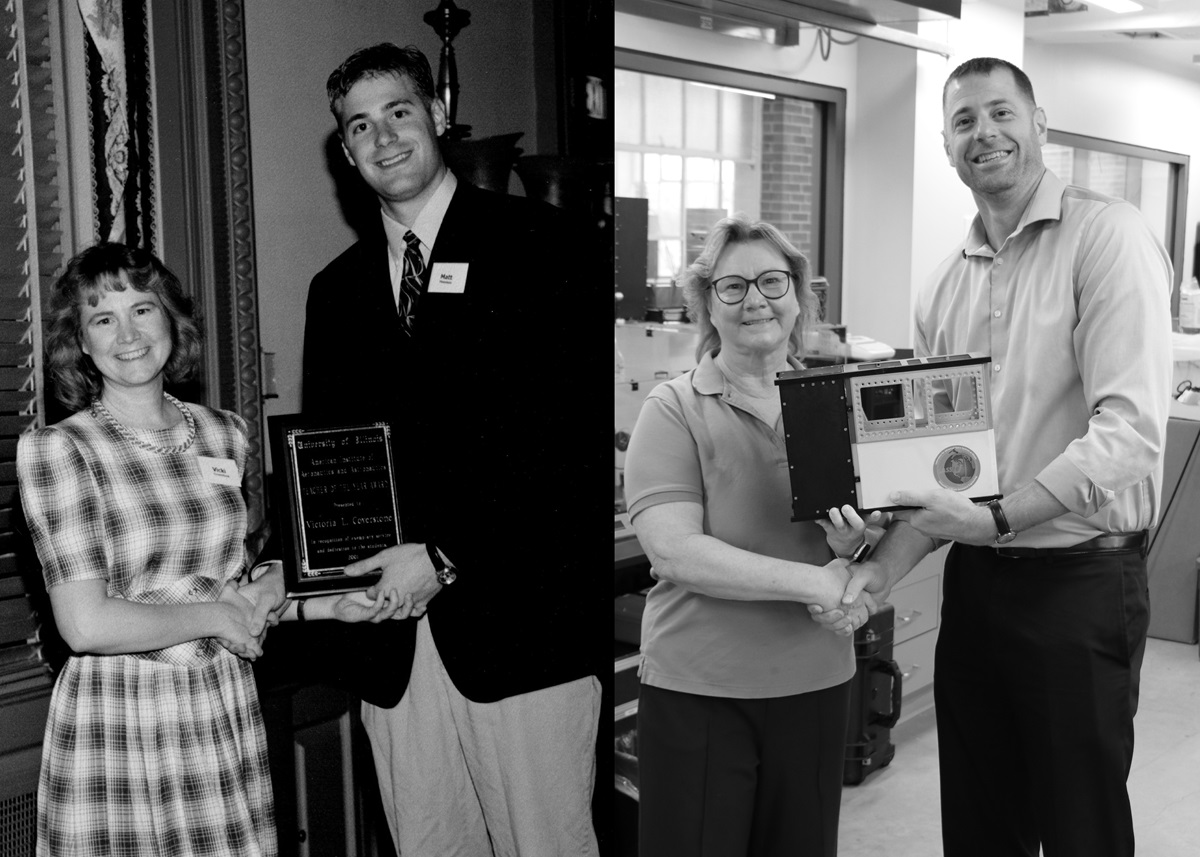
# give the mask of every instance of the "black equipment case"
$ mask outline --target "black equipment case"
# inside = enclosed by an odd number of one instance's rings
[[[854,642],[857,670],[852,685],[843,780],[845,785],[858,785],[872,772],[888,765],[894,757],[895,748],[890,739],[891,730],[899,719],[901,707],[902,677],[898,664],[892,658],[894,630],[894,608],[886,603],[855,634]]]

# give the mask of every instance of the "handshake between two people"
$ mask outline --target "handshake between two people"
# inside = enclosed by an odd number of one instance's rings
[[[870,550],[882,540],[888,527],[897,522],[903,522],[935,544],[940,539],[953,539],[973,543],[982,543],[971,530],[977,529],[980,514],[987,516],[982,528],[987,529],[991,515],[960,494],[944,488],[926,491],[898,492],[889,497],[896,506],[907,507],[893,512],[873,512],[864,518],[850,505],[829,509],[829,519],[816,521],[825,532],[827,542],[837,557],[823,568],[830,576],[828,592],[840,591],[836,597],[828,597],[807,605],[812,619],[829,631],[847,636],[852,634],[886,603],[892,587],[910,568],[892,569],[872,556]]]
[[[875,564],[868,560],[870,552],[882,537],[893,515],[875,511],[864,518],[849,504],[829,509],[828,518],[816,521],[826,533],[826,541],[836,557],[822,569],[828,575],[826,596],[808,605],[809,613],[817,623],[828,630],[843,636],[850,636],[877,611],[885,596],[879,596],[886,581],[886,574],[881,581],[875,571]]]
[[[343,572],[354,578],[380,571],[381,578],[370,587],[341,594],[310,597],[305,607],[305,620],[331,619],[348,623],[414,619],[424,615],[431,600],[443,588],[423,543],[406,543],[389,547],[372,556],[347,565]],[[262,654],[262,645],[268,631],[282,620],[293,601],[287,596],[281,561],[271,560],[255,567],[247,580],[227,582],[217,599],[231,614],[230,627],[216,639],[234,654],[252,661]]]

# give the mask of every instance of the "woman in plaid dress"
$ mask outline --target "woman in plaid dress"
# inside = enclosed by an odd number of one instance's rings
[[[238,415],[183,403],[164,393],[164,380],[175,384],[194,374],[200,356],[200,333],[178,279],[148,252],[106,242],[76,255],[55,287],[47,350],[59,397],[75,414],[58,424],[22,435],[16,460],[22,499],[61,635],[73,651],[55,683],[44,742],[38,797],[38,855],[238,855],[277,854],[265,734],[249,662],[259,655],[269,611],[286,610],[278,567],[239,590],[237,581],[245,569],[246,508],[239,486],[247,455],[246,426]],[[382,597],[353,618],[385,619],[395,608]]]

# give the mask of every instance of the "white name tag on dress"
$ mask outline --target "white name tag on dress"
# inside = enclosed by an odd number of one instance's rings
[[[432,293],[455,293],[460,294],[465,291],[469,263],[434,263],[428,287],[428,291]]]
[[[241,478],[235,463],[232,459],[197,456],[202,480],[208,483],[240,486]]]

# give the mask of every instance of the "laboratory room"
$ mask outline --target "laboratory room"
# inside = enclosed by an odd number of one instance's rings
[[[612,854],[612,777],[606,578],[593,568],[608,548],[608,400],[608,282],[612,241],[612,0],[13,0],[0,8],[0,516],[0,856],[375,857],[417,854]]]
[[[615,0],[614,466],[614,853],[620,855],[944,855],[1192,855],[1200,850],[1197,593],[1200,540],[1200,180],[1190,161],[1200,154],[1200,3],[1195,0]]]

